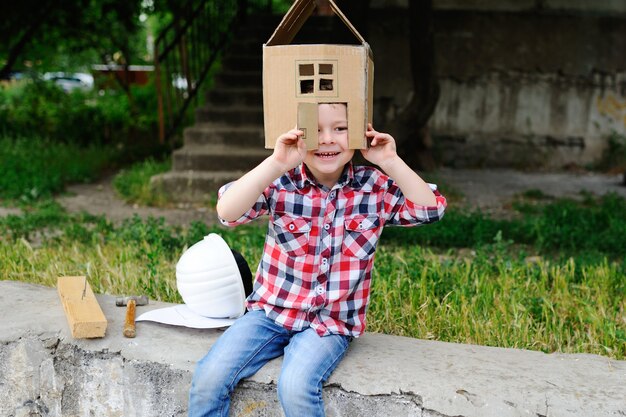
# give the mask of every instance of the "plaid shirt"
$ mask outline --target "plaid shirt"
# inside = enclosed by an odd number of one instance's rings
[[[267,316],[287,329],[297,331],[311,326],[320,335],[339,334],[357,337],[364,331],[370,292],[370,282],[375,250],[384,225],[412,226],[434,222],[442,218],[446,205],[446,199],[436,191],[437,207],[425,207],[416,205],[406,199],[394,181],[378,170],[370,167],[353,166],[349,162],[335,187],[331,189],[317,183],[310,177],[302,164],[277,179],[267,188],[248,212],[234,222],[221,221],[224,225],[233,226],[246,223],[267,213],[270,217],[263,254],[256,275],[253,293],[247,299],[248,310],[264,310]],[[219,189],[219,197],[228,188],[228,184]]]

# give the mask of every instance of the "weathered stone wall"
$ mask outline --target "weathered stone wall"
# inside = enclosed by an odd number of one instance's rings
[[[526,74],[506,74],[492,73],[464,83],[453,79],[446,79],[441,81],[441,97],[432,119],[431,124],[443,162],[446,166],[491,166],[527,168],[560,168],[570,165],[588,165],[600,159],[605,149],[608,138],[614,131],[626,136],[626,98],[619,92],[626,84],[626,73],[610,76],[595,75],[592,80],[578,80],[560,75]]]
[[[606,0],[590,6],[570,1],[569,8],[557,1],[497,2],[436,2],[435,21],[436,70],[440,80],[441,94],[430,125],[440,156],[447,166],[514,166],[559,168],[569,164],[584,165],[600,159],[610,134],[626,135],[626,55],[622,51],[626,50],[626,5]],[[406,9],[401,8],[376,10],[376,24],[371,24],[368,38],[374,52],[376,69],[375,88],[375,123],[394,133],[393,118],[410,99],[411,83]]]
[[[580,12],[603,13],[615,13],[626,14],[626,4],[621,0],[596,0],[592,1],[586,0],[433,0],[433,5],[436,10],[466,10],[499,11],[515,12],[533,10]],[[386,8],[390,7],[407,8],[409,0],[370,0],[370,4],[372,8]]]
[[[41,338],[32,334],[27,334],[20,339],[0,346],[0,384],[3,394],[0,400],[0,415],[10,417],[41,416],[76,417],[89,416],[124,417],[129,416],[156,417],[187,415],[187,401],[192,372],[175,369],[165,364],[137,359],[127,360],[120,352],[100,351],[87,351],[54,337]],[[374,395],[369,396],[348,392],[336,386],[328,386],[324,393],[328,414],[334,416],[421,416],[423,408],[419,397],[411,394]],[[246,381],[237,388],[232,399],[231,416],[256,416],[277,417],[282,416],[275,385]]]
[[[447,416],[488,417],[546,416],[555,417],[608,417],[626,415],[626,405],[623,389],[626,384],[626,362],[593,355],[546,354],[539,352],[447,343],[376,334],[367,334],[352,343],[345,358],[332,375],[323,391],[328,417],[443,417]],[[136,339],[122,338],[125,310],[115,306],[115,296],[97,295],[98,301],[109,323],[105,337],[97,339],[72,339],[61,304],[55,289],[11,281],[0,282],[0,416],[15,417],[56,416],[161,417],[186,415],[188,393],[195,365],[220,335],[220,329],[196,330],[144,322],[138,323]],[[282,415],[277,399],[276,384],[282,363],[280,358],[270,362],[236,389],[233,398],[231,415],[244,417],[277,417]],[[169,305],[151,302],[148,306],[138,308],[138,313]]]

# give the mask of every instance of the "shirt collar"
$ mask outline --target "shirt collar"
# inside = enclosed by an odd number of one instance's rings
[[[294,169],[293,178],[295,184],[298,189],[304,189],[307,185],[311,186],[324,187],[323,185],[317,183],[313,175],[309,172],[304,163],[302,163]],[[340,176],[337,184],[340,189],[347,185],[352,183],[354,179],[354,171],[352,162],[348,162],[344,167],[342,174]]]

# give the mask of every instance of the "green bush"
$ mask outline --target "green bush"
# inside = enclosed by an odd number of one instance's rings
[[[21,238],[30,239],[33,234],[54,226],[54,227],[61,228],[71,219],[58,203],[50,199],[45,199],[32,204],[26,209],[22,215],[9,215],[4,217],[0,217],[0,236],[10,237],[14,241]]]
[[[584,204],[565,199],[546,205],[535,223],[535,242],[539,248],[547,250],[559,249],[569,252],[597,251],[615,256],[623,256],[626,245],[626,200],[615,194],[608,194],[597,199],[588,198]]]
[[[468,248],[491,244],[498,235],[502,240],[536,247],[539,251],[555,253],[578,254],[586,252],[598,252],[614,257],[623,256],[626,245],[626,200],[615,194],[608,194],[598,198],[589,197],[582,203],[567,199],[561,199],[542,205],[533,206],[532,211],[526,206],[520,206],[524,217],[507,220],[500,220],[487,217],[478,212],[468,213],[450,209],[441,221],[426,227],[408,228],[387,228],[383,233],[381,241],[391,245],[424,245],[445,248]]]
[[[116,151],[110,147],[93,145],[86,147],[80,147],[74,144],[53,142],[39,137],[0,137],[0,164],[2,171],[0,178],[0,199],[19,199],[30,201],[49,196],[62,190],[67,182],[82,182],[93,180],[109,165],[111,160],[115,159]]]
[[[136,141],[138,136],[147,136],[155,140],[157,123],[156,106],[156,94],[153,84],[131,87],[132,104],[123,92],[113,89],[86,92],[77,90],[67,93],[52,82],[36,79],[0,89],[0,134],[16,137],[31,136],[43,137],[56,142],[73,143],[82,145],[93,144],[122,144],[131,145]]]
[[[150,185],[150,178],[155,175],[169,171],[171,167],[171,160],[160,162],[152,158],[149,158],[145,160],[134,164],[129,168],[121,170],[115,177],[113,181],[113,185],[118,194],[127,202],[149,205],[162,205],[166,201],[165,196],[161,194],[156,190],[152,189]]]
[[[495,237],[500,234],[504,239],[526,244],[534,242],[534,230],[527,225],[525,220],[501,220],[490,218],[479,212],[466,212],[452,209],[448,209],[442,221],[422,227],[412,227],[408,228],[398,227],[392,227],[386,228],[382,235],[381,242],[392,245],[396,244],[401,245],[410,244],[432,246],[446,248],[453,247],[458,248],[479,246],[492,243]]]
[[[608,145],[604,152],[600,161],[596,164],[597,168],[605,171],[622,172],[626,172],[626,136],[613,131],[608,137],[607,141]]]

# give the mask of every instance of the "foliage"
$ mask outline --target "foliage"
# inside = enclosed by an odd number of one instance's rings
[[[291,6],[292,2],[288,0],[273,0],[271,1],[272,5],[272,11],[277,14],[282,14],[286,13]]]
[[[410,228],[388,228],[383,232],[382,241],[389,244],[408,245],[425,245],[443,248],[463,248],[479,246],[491,243],[496,236],[501,236],[502,240],[535,246],[537,250],[554,253],[563,252],[567,254],[589,252],[599,252],[614,257],[621,257],[626,246],[626,200],[615,194],[608,194],[595,199],[589,196],[581,203],[570,199],[562,199],[529,208],[524,206],[526,212],[524,217],[507,220],[499,220],[488,217],[479,212],[464,212],[450,209],[442,221],[426,227]]]
[[[113,90],[108,90],[99,95],[96,91],[88,92],[77,90],[67,93],[52,82],[37,80],[33,80],[8,87],[0,90],[0,134],[7,136],[39,136],[55,141],[84,145],[91,144],[131,143],[130,136],[138,143],[142,137],[153,137],[156,129],[156,94],[153,85],[135,86],[131,89],[135,96],[134,104],[139,110],[138,117],[132,114],[127,97]]]
[[[145,47],[139,35],[141,27],[139,15],[142,11],[142,0],[23,0],[3,9],[3,17],[0,21],[0,79],[4,77],[13,70],[34,69],[39,72],[54,69],[54,65],[60,65],[59,57],[74,57],[64,64],[79,66],[96,62],[93,57],[104,63],[118,51],[126,62],[137,63],[144,54]]]
[[[0,137],[0,164],[4,173],[0,177],[0,199],[20,199],[26,201],[34,200],[51,195],[62,190],[65,184],[69,182],[78,182],[91,180],[98,176],[114,157],[116,151],[110,147],[98,146],[78,147],[74,145],[52,142],[48,140],[36,137],[22,137],[16,138]]]
[[[612,261],[600,253],[593,259],[575,256],[562,259],[527,256],[498,233],[497,238],[477,247],[470,255],[452,248],[437,253],[420,245],[398,245],[394,242],[380,242],[373,273],[371,303],[368,315],[368,330],[445,341],[551,351],[596,353],[619,359],[626,359],[626,324],[623,320],[626,307],[626,262],[622,259]],[[261,257],[265,228],[252,225],[229,229],[195,222],[187,228],[167,226],[162,219],[133,217],[116,226],[102,217],[66,214],[54,201],[40,203],[20,216],[12,215],[0,219],[0,254],[5,278],[53,286],[60,275],[87,275],[95,292],[113,294],[146,293],[153,299],[181,303],[175,284],[175,263],[186,248],[209,233],[219,233],[233,249],[241,252],[254,270]]]
[[[557,248],[568,252],[579,251],[596,251],[611,254],[617,257],[624,255],[626,228],[626,200],[615,194],[608,194],[596,200],[588,196],[583,205],[571,200],[561,200],[557,203],[546,205],[541,216],[535,223],[536,244],[542,249]]]
[[[55,202],[49,199],[45,199],[34,203],[25,208],[23,215],[9,215],[0,219],[0,237],[4,236],[4,239],[9,240],[16,241],[20,239],[32,239],[37,234],[44,234],[47,229],[54,227],[62,227],[70,221],[68,214]],[[73,219],[77,223],[81,221],[78,219]]]
[[[113,185],[118,194],[126,201],[130,203],[139,203],[143,205],[158,206],[164,205],[166,198],[163,194],[152,188],[150,184],[150,178],[155,175],[171,170],[171,162],[169,159],[160,163],[151,157],[145,160],[137,163],[126,169],[121,170],[115,177],[113,181]]]
[[[608,145],[603,154],[602,157],[598,163],[596,168],[606,171],[621,172],[626,173],[626,136],[614,131],[608,137],[607,143]]]

